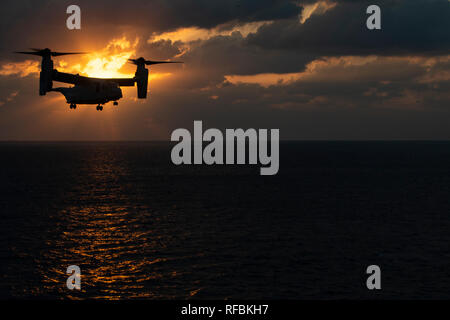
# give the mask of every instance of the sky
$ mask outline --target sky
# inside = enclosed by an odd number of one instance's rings
[[[378,0],[374,1],[328,0],[216,0],[116,0],[74,1],[50,0],[42,1],[2,0],[0,26],[0,140],[169,140],[171,132],[178,128],[193,129],[193,120],[203,120],[203,128],[253,128],[280,129],[280,139],[288,140],[450,140],[450,0]],[[83,51],[89,54],[54,58],[55,68],[60,71],[96,77],[133,77],[136,67],[126,62],[128,58],[144,57],[148,59],[181,61],[185,64],[151,66],[148,100],[138,100],[136,88],[122,88],[124,96],[117,109],[109,102],[101,113],[92,105],[82,105],[72,111],[60,93],[54,92],[39,97],[39,57],[20,55],[11,52],[44,47],[57,51]],[[81,30],[68,30],[66,26],[66,7],[76,3],[81,9]],[[368,30],[366,9],[371,3],[381,7],[381,30]],[[71,85],[54,82],[54,87]]]

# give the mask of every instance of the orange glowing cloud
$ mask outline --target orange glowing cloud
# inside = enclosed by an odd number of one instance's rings
[[[364,57],[356,56],[346,56],[337,58],[325,58],[314,60],[308,64],[304,72],[278,74],[272,73],[267,73],[251,75],[226,75],[225,80],[233,84],[257,84],[263,87],[288,85],[296,81],[323,82],[333,82],[352,81],[359,77],[363,77],[367,74],[361,73],[362,74],[344,72],[349,68],[357,68],[376,63],[397,63],[402,61],[412,63],[408,58],[398,58],[390,57],[382,58],[375,56],[368,56]]]
[[[243,37],[247,37],[251,33],[255,33],[260,27],[264,25],[271,24],[273,21],[261,21],[257,22],[252,22],[235,26],[231,28],[227,28],[223,25],[210,29],[194,27],[182,28],[176,30],[171,32],[165,32],[160,34],[156,34],[152,35],[148,41],[149,43],[158,41],[163,40],[169,40],[173,42],[179,41],[185,43],[191,42],[199,40],[207,40],[216,36],[230,36],[234,32],[239,32]]]
[[[25,61],[16,63],[9,62],[4,64],[0,66],[0,75],[4,76],[17,75],[21,77],[25,77],[33,73],[34,73],[38,74],[40,70],[39,63],[38,61],[28,60]]]
[[[321,0],[314,3],[310,4],[303,5],[303,10],[300,17],[300,21],[301,23],[305,23],[311,16],[319,14],[322,14],[331,9],[335,7],[338,3],[326,0]]]
[[[283,74],[267,73],[251,75],[226,75],[225,78],[228,82],[235,84],[257,84],[263,87],[268,87],[274,85],[284,85],[296,81],[302,77],[302,73],[287,73]]]

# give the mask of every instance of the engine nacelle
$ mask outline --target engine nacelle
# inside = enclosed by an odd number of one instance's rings
[[[51,91],[52,87],[53,73],[53,61],[49,58],[44,57],[42,63],[41,67],[40,78],[39,95],[43,96],[44,94],[45,96],[48,91]]]
[[[148,79],[148,70],[145,68],[138,68],[135,75],[137,86],[137,94],[139,99],[144,99],[147,97]]]
[[[40,74],[40,78],[39,95],[43,96],[44,94],[45,96],[48,91],[51,91],[52,87],[52,72],[41,71]]]

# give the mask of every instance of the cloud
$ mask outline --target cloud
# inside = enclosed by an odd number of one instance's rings
[[[337,4],[336,2],[327,0],[322,0],[312,3],[299,3],[303,9],[300,16],[300,21],[302,24],[306,22],[310,17],[314,15],[323,14],[329,10],[334,8]]]
[[[226,81],[233,84],[257,84],[261,86],[266,88],[270,86],[277,85],[285,85],[289,83],[296,81],[304,74],[300,72],[298,73],[285,73],[281,74],[271,73],[262,73],[254,75],[225,75]]]
[[[432,108],[442,109],[450,97],[446,91],[448,87],[446,80],[439,77],[441,67],[448,63],[449,55],[436,59],[434,66],[430,67],[428,58],[382,57],[344,57],[315,61],[308,65],[307,70],[300,75],[298,80],[287,84],[285,89],[293,91],[296,87],[305,96],[310,98],[306,104],[314,107],[338,108],[343,111],[355,108],[368,108],[413,109],[428,110]],[[327,97],[326,104],[321,103],[315,104],[315,97]],[[435,79],[431,82],[424,82],[424,79]],[[303,107],[305,104],[298,103],[296,107]]]
[[[18,95],[19,94],[19,90],[14,90],[16,91],[12,91],[5,99],[0,99],[0,106],[6,105],[5,104],[13,101]]]
[[[341,1],[334,7],[321,14],[312,16],[302,24],[296,19],[281,20],[267,26],[263,26],[258,33],[249,35],[249,43],[268,49],[279,49],[290,50],[305,53],[313,53],[319,56],[359,55],[404,55],[419,54],[436,55],[448,53],[450,49],[450,5],[448,0],[433,0],[427,1],[412,0],[408,1],[383,1],[379,2],[382,12],[382,29],[376,31],[368,30],[365,25],[368,15],[365,14],[368,1]]]
[[[38,73],[40,72],[39,61],[27,60],[26,61],[13,63],[15,62],[10,62],[0,65],[0,76],[5,76],[16,75],[21,77],[25,77],[33,73],[39,74]]]
[[[149,43],[156,42],[163,40],[175,42],[178,41],[185,43],[201,40],[207,40],[219,36],[229,36],[238,31],[243,37],[247,37],[251,33],[255,33],[261,26],[270,24],[274,21],[259,21],[257,22],[251,22],[239,25],[232,24],[230,25],[220,25],[210,29],[196,27],[180,28],[174,31],[155,34],[148,40]]]

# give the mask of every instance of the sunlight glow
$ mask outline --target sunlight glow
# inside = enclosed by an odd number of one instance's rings
[[[90,77],[105,78],[112,78],[133,77],[134,73],[126,73],[119,71],[128,61],[128,59],[134,57],[136,54],[136,48],[139,42],[137,37],[134,42],[130,42],[126,37],[121,37],[123,38],[111,40],[106,47],[100,51],[87,54],[83,57],[83,61],[88,61],[81,65],[75,65],[69,68],[70,72],[77,72],[73,69],[78,69],[80,73]],[[65,69],[66,61],[61,61],[59,65]]]

